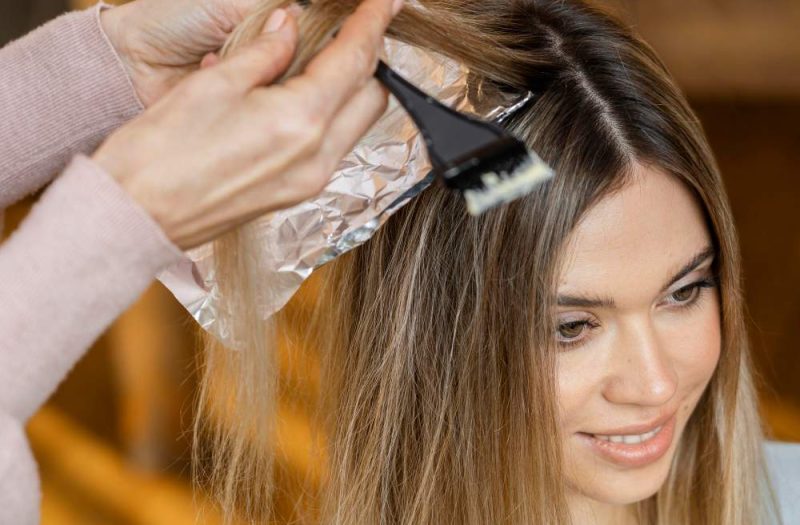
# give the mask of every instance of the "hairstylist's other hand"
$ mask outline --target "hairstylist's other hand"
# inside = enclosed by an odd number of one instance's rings
[[[137,93],[145,106],[149,107],[187,74],[198,67],[202,58],[208,53],[217,51],[221,47],[232,30],[258,4],[258,0],[135,0],[129,3],[102,11],[100,16],[102,25],[112,44],[119,54]]]
[[[297,26],[293,17],[284,10],[277,11],[265,25],[265,30],[257,39],[214,65],[193,73],[149,109],[111,135],[92,158],[111,175],[158,221],[172,242],[185,249],[199,245],[240,224],[272,210],[287,207],[320,193],[338,164],[387,107],[387,93],[373,76],[386,27],[403,2],[399,0],[365,0],[344,24],[335,39],[313,59],[303,74],[278,85],[264,87],[283,73],[291,61],[297,40]]]

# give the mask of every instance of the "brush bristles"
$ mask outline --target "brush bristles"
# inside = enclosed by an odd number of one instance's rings
[[[503,176],[494,171],[490,171],[481,175],[481,180],[484,188],[467,189],[463,191],[469,213],[474,216],[479,215],[492,208],[501,204],[512,201],[530,193],[540,184],[554,175],[553,170],[549,166],[536,156],[528,154],[525,159],[521,161],[517,168]]]

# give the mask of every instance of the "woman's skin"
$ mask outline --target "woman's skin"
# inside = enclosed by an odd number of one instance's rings
[[[92,159],[109,173],[160,225],[168,237],[180,248],[188,249],[211,240],[241,224],[273,210],[288,207],[320,193],[340,161],[386,109],[387,93],[373,76],[387,26],[403,4],[402,0],[364,0],[345,22],[334,40],[311,61],[302,74],[278,85],[271,85],[290,65],[298,39],[298,27],[291,12],[277,9],[256,40],[189,76],[181,65],[170,66],[169,74],[159,69],[158,60],[169,63],[171,57],[152,54],[163,45],[172,45],[199,65],[211,41],[191,49],[181,47],[192,32],[172,19],[181,36],[162,31],[163,42],[143,29],[147,12],[135,19],[140,33],[149,36],[149,44],[136,46],[140,53],[151,52],[149,65],[133,67],[133,71],[149,71],[157,84],[144,88],[134,75],[134,83],[143,98],[145,93],[159,97],[145,112],[112,134],[95,153]],[[136,0],[135,4],[169,11],[166,0]],[[131,56],[132,44],[119,44],[125,56]]]
[[[569,239],[558,287],[559,302],[557,339],[563,345],[558,358],[558,388],[570,508],[576,524],[614,524],[635,523],[631,504],[655,494],[665,480],[682,433],[717,365],[721,345],[718,297],[712,268],[713,254],[700,260],[694,258],[712,245],[703,214],[693,195],[678,179],[654,168],[638,165],[631,182],[590,209]],[[642,444],[608,443],[588,434],[640,434],[660,426],[662,430]],[[568,297],[610,301],[614,304],[584,305]],[[619,451],[607,456],[604,448]],[[677,273],[685,274],[671,282]]]
[[[205,55],[221,48],[231,32],[258,4],[258,0],[137,0],[101,12],[100,18],[103,28],[121,59],[144,106],[149,108],[184,77],[196,69]]]

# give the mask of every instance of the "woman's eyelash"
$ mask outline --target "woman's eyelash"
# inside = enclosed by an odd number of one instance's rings
[[[558,325],[556,331],[557,335],[563,327],[576,327],[580,326],[587,327],[591,330],[600,326],[598,323],[590,319],[586,319],[584,320],[577,320],[565,322]],[[558,344],[563,348],[579,346],[583,341],[583,337],[579,338],[576,338],[572,340],[559,340]],[[581,330],[581,334],[585,333],[585,330]]]
[[[716,287],[718,283],[716,276],[709,276],[685,286],[673,292],[669,297],[673,297],[677,294],[688,291],[692,291],[693,293],[691,297],[684,301],[678,301],[673,304],[679,308],[690,308],[696,306],[703,290]]]
[[[718,278],[715,276],[709,276],[685,286],[673,292],[669,297],[672,297],[677,294],[689,291],[693,292],[692,296],[683,302],[679,301],[673,304],[675,308],[687,309],[696,307],[704,289],[715,288],[718,284]],[[584,320],[574,320],[559,324],[556,329],[557,334],[564,328],[568,327],[573,328],[581,326],[591,329],[599,327],[599,323],[589,318]],[[584,341],[585,337],[577,337],[572,340],[559,340],[558,343],[562,348],[571,348],[581,345]],[[584,329],[579,333],[583,334],[587,331]]]

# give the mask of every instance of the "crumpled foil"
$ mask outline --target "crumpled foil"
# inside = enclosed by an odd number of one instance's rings
[[[434,180],[423,139],[408,115],[393,98],[387,111],[342,162],[321,195],[290,208],[265,215],[254,224],[259,246],[263,247],[261,275],[262,290],[257,292],[258,310],[265,321],[283,307],[313,270],[368,240],[390,215],[422,191]],[[453,108],[499,122],[506,116],[528,102],[532,95],[518,96],[503,106],[475,108],[468,98],[468,70],[462,65],[440,55],[386,38],[386,62],[407,79],[427,93]],[[232,348],[236,346],[218,315],[219,293],[214,273],[214,253],[210,243],[187,252],[185,259],[161,273],[158,278],[175,296],[203,328]]]

